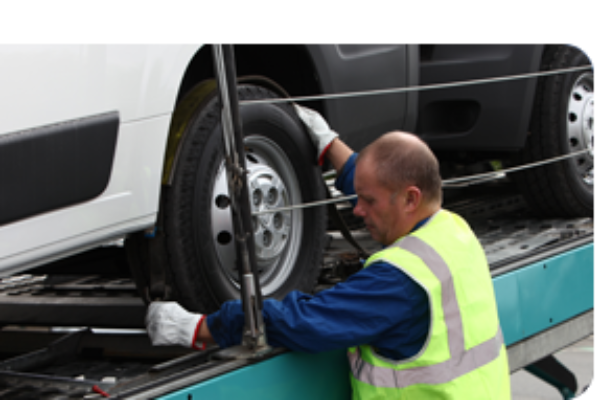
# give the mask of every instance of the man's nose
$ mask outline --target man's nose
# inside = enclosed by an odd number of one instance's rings
[[[360,202],[357,202],[353,210],[353,214],[359,217],[364,217],[364,211],[360,204]]]

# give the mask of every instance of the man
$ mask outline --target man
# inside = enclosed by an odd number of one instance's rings
[[[402,132],[391,132],[376,140],[358,155],[342,142],[318,113],[302,107],[295,106],[318,150],[319,162],[326,156],[338,172],[336,186],[346,194],[357,193],[354,213],[362,218],[372,237],[386,247],[366,261],[365,268],[334,287],[312,296],[294,291],[280,301],[265,299],[263,313],[269,344],[298,351],[315,352],[348,348],[354,399],[395,398],[426,399],[510,399],[510,386],[508,364],[499,323],[491,278],[483,250],[465,221],[456,215],[441,209],[442,195],[438,163],[428,146],[414,135]],[[224,304],[219,311],[206,317],[188,312],[173,302],[151,304],[147,316],[148,331],[154,344],[176,344],[199,347],[202,343],[216,341],[222,348],[240,343],[244,319],[239,300]]]

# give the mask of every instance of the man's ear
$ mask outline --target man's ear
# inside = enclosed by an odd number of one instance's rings
[[[422,193],[418,187],[414,186],[409,186],[405,192],[404,201],[404,205],[407,212],[413,212],[418,209],[421,203],[422,199]]]

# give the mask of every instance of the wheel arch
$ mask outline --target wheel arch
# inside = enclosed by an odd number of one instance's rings
[[[313,59],[306,47],[302,45],[234,45],[238,82],[260,86],[268,89],[283,97],[313,95],[322,93],[319,77],[313,63]],[[211,46],[207,45],[200,48],[191,59],[181,80],[173,110],[189,91],[202,82],[214,80],[213,63]],[[176,132],[170,128],[165,151],[162,185],[168,185],[172,183],[175,162],[167,160],[176,160],[183,137],[176,137]],[[323,113],[324,107],[321,101],[314,101],[306,105]]]

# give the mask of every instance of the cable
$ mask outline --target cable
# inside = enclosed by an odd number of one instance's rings
[[[279,212],[286,211],[290,211],[298,209],[309,208],[324,205],[347,201],[357,198],[357,195],[348,195],[350,196],[337,197],[330,199],[318,201],[283,207],[255,212],[252,213],[252,216],[256,216],[266,214]]]
[[[544,165],[571,158],[589,152],[589,150],[582,150],[565,155],[555,157],[548,159],[501,170],[471,175],[463,177],[455,178],[442,181],[442,187],[451,188],[458,188],[488,182],[492,180],[504,178],[506,174]],[[353,200],[357,198],[357,195],[350,195],[348,196],[343,196],[330,199],[306,203],[273,209],[253,212],[251,216],[257,216],[265,214],[308,208]]]
[[[440,89],[489,83],[504,82],[515,80],[553,75],[591,69],[591,65],[560,69],[499,77],[452,82],[448,83],[375,90],[350,92],[344,93],[269,99],[240,101],[240,104],[262,104],[266,103],[273,104],[278,103],[347,98],[363,96],[378,95]],[[577,152],[507,169],[450,179],[442,181],[442,187],[451,188],[458,188],[487,182],[505,177],[506,173],[510,173],[551,163],[574,157],[590,151],[582,150]],[[313,207],[352,200],[358,195],[351,195],[319,201],[260,211],[251,213],[253,216]]]
[[[491,172],[487,173],[483,173],[457,178],[449,179],[442,182],[443,187],[461,187],[468,186],[471,184],[483,183],[489,181],[489,178],[503,177],[506,173],[511,173],[559,161],[577,156],[585,153],[589,153],[589,150],[581,150],[576,152],[539,161],[519,166]],[[452,185],[455,183],[460,183],[465,182],[461,185]]]
[[[296,102],[331,99],[337,99],[364,96],[389,94],[440,89],[489,83],[503,82],[515,80],[559,74],[591,69],[591,65],[554,70],[490,78],[478,79],[437,84],[386,89],[381,89],[351,92],[343,93],[293,97],[285,98],[278,98],[240,101],[240,104],[262,104],[267,103],[271,104],[291,102]]]

